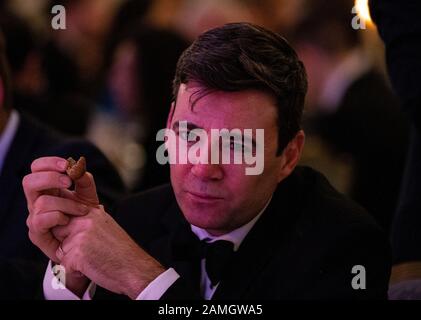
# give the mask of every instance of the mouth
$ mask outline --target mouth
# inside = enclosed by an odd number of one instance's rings
[[[195,192],[190,191],[186,191],[186,192],[190,197],[191,198],[196,201],[206,202],[210,202],[222,200],[224,198],[208,194]]]

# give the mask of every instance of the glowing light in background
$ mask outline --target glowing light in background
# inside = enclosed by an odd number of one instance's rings
[[[359,17],[365,21],[367,25],[372,25],[372,21],[371,18],[368,4],[368,0],[355,0],[355,6]]]

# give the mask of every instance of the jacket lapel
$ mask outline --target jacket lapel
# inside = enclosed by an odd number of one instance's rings
[[[273,206],[269,205],[256,224],[243,241],[239,249],[235,254],[232,264],[219,285],[211,300],[216,300],[237,299],[242,297],[247,292],[247,288],[251,285],[257,275],[273,255],[276,247],[276,242],[275,235],[277,234],[276,225],[274,219],[274,213]]]
[[[249,288],[257,281],[259,276],[270,261],[275,261],[279,258],[274,255],[282,255],[284,240],[293,230],[292,226],[300,218],[302,209],[302,191],[296,185],[296,174],[294,174],[279,185],[274,194],[270,204],[243,241],[239,249],[235,254],[233,262],[214,294],[211,300],[219,300],[247,298]]]
[[[161,222],[166,230],[163,236],[154,241],[149,247],[151,254],[159,260],[165,266],[174,268],[180,276],[189,281],[195,289],[200,290],[200,256],[199,251],[200,241],[197,237],[191,230],[190,226],[184,217],[175,200],[173,204],[164,215]]]

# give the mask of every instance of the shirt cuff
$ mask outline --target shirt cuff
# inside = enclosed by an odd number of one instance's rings
[[[174,283],[180,276],[172,267],[161,274],[148,285],[139,295],[135,300],[159,300],[162,296]]]
[[[52,264],[53,262],[49,261],[45,274],[43,282],[43,288],[44,298],[47,300],[92,300],[96,290],[96,286],[92,281],[89,285],[82,298],[81,299],[71,291],[65,287],[65,272],[64,268],[60,265],[55,265],[53,269]]]

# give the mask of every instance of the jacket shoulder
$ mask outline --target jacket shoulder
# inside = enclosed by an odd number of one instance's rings
[[[351,225],[356,224],[364,225],[375,229],[379,229],[378,225],[368,211],[351,199],[337,191],[322,174],[315,170],[308,167],[300,167],[296,169],[295,178],[295,189],[302,188],[300,191],[303,203],[303,217],[311,219],[316,225],[319,223],[327,227],[335,225],[335,229],[345,228]]]
[[[300,200],[303,204],[299,211],[297,219],[290,232],[283,250],[282,256],[288,255],[291,261],[296,261],[287,268],[287,272],[300,272],[305,286],[309,283],[313,283],[312,289],[304,293],[300,292],[296,295],[301,297],[321,299],[325,298],[336,299],[350,298],[354,299],[371,298],[382,299],[386,298],[388,280],[390,275],[391,252],[389,242],[385,233],[366,210],[353,201],[334,189],[323,175],[310,168],[298,168],[293,177],[295,185],[295,194],[300,185]],[[366,271],[366,278],[370,285],[367,290],[359,291],[354,290],[351,283],[355,266],[363,266]]]

